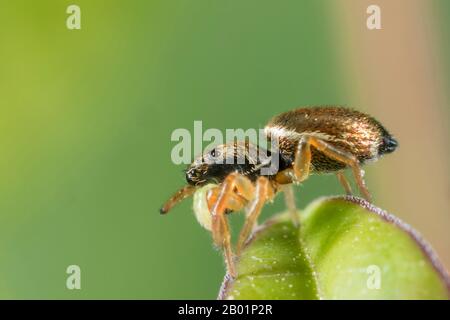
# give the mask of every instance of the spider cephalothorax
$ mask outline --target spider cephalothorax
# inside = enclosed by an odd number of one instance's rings
[[[347,168],[351,169],[361,194],[370,202],[370,195],[365,185],[361,165],[376,160],[383,155],[394,151],[398,143],[379,122],[365,114],[341,107],[315,107],[298,109],[281,114],[271,119],[265,128],[267,139],[278,142],[276,150],[267,151],[247,142],[236,142],[220,145],[196,158],[186,171],[187,185],[174,194],[161,209],[161,213],[166,213],[177,203],[208,183],[214,183],[205,193],[205,208],[195,209],[210,212],[210,222],[201,224],[212,232],[214,243],[223,248],[229,274],[235,277],[235,272],[228,223],[224,214],[246,209],[246,221],[241,231],[237,245],[238,255],[249,237],[263,206],[267,201],[271,201],[278,191],[284,191],[287,206],[292,215],[294,223],[299,223],[291,184],[303,182],[310,173],[335,172],[348,195],[352,193],[350,185],[342,171]],[[270,165],[273,158],[279,162],[276,170],[262,170]]]
[[[270,154],[266,151],[251,143],[247,142],[232,142],[225,144],[219,145],[197,157],[186,170],[186,181],[191,185],[201,186],[207,183],[221,183],[231,173],[236,172],[247,177],[254,182],[259,175],[263,166],[270,162]]]

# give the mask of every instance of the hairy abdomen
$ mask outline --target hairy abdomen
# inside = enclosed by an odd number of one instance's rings
[[[293,161],[296,149],[299,141],[303,135],[309,135],[322,140],[339,150],[355,156],[361,163],[371,160],[376,160],[380,155],[393,151],[396,146],[396,142],[379,122],[373,118],[360,112],[340,107],[313,107],[311,108],[301,108],[283,113],[271,119],[265,128],[266,134],[278,137],[280,141],[280,150],[288,161]],[[334,171],[342,169],[346,166],[328,157],[322,153],[312,148],[312,170],[318,172]]]

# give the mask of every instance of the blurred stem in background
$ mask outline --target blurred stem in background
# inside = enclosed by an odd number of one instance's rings
[[[437,9],[443,10],[449,6],[441,2],[413,0],[393,1],[375,1],[381,9],[382,30],[369,30],[366,26],[366,9],[374,1],[360,0],[340,2],[333,9],[336,13],[334,22],[339,31],[335,44],[340,52],[341,75],[346,79],[347,91],[351,104],[355,106],[361,106],[381,120],[398,139],[400,146],[396,154],[387,161],[380,161],[375,170],[368,169],[369,180],[375,193],[375,203],[396,214],[412,225],[417,227],[436,249],[446,265],[450,265],[450,235],[448,228],[450,221],[450,195],[448,158],[449,152],[449,134],[448,129],[449,109],[448,80],[445,65],[447,58],[444,54],[442,29],[438,28],[436,15]]]

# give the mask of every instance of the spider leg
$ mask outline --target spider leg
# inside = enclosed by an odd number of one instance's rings
[[[228,198],[225,210],[225,213],[232,211],[232,212],[239,211],[243,208],[244,208],[247,203],[247,200],[241,196],[234,192],[230,193]],[[218,186],[208,191],[207,198],[208,207],[210,212],[212,212],[212,209],[217,201],[221,192],[222,188],[221,186]]]
[[[243,227],[240,233],[237,245],[237,254],[239,255],[243,246],[249,237],[251,232],[255,226],[258,218],[261,212],[263,206],[265,202],[273,197],[275,193],[273,188],[269,180],[265,177],[262,176],[257,179],[256,184],[255,198],[251,201],[248,209],[245,222]]]
[[[295,197],[294,195],[292,183],[297,183],[298,179],[295,173],[293,168],[289,168],[284,170],[277,173],[274,180],[278,183],[281,189],[284,193],[285,198],[285,202],[292,219],[294,226],[299,226],[300,224],[299,218],[297,214],[297,210],[295,202]]]
[[[296,180],[295,182],[299,183],[307,179],[309,175],[311,162],[311,152],[310,148],[311,144],[311,136],[303,136],[300,140],[297,148],[294,161],[293,168],[295,174]]]
[[[217,216],[218,220],[214,221],[214,215],[213,218],[213,235],[219,233],[223,241],[222,242],[223,252],[228,273],[235,278],[236,274],[233,257],[233,253],[231,243],[231,237],[229,225],[224,212]]]
[[[291,168],[287,168],[289,169],[286,169],[277,173],[275,177],[275,181],[281,185],[285,185],[293,183],[297,181],[297,179],[293,169]]]
[[[190,196],[195,192],[196,188],[195,186],[194,186],[189,185],[185,186],[179,190],[164,204],[160,210],[160,214],[165,214],[169,211],[177,204],[183,200]]]
[[[292,184],[282,185],[282,190],[284,191],[285,201],[287,207],[292,219],[294,226],[298,227],[300,224],[296,206],[294,193]]]
[[[212,234],[215,245],[223,248],[225,260],[228,272],[232,277],[236,276],[234,265],[232,248],[231,245],[231,236],[228,222],[225,216],[226,210],[229,206],[231,201],[234,199],[235,189],[241,194],[244,199],[250,199],[253,197],[254,187],[250,180],[246,177],[238,173],[232,173],[226,177],[220,189],[217,199],[211,207],[212,221]],[[215,200],[213,196],[211,196],[209,202],[210,203]]]
[[[322,140],[311,136],[305,136],[306,144],[311,145],[319,151],[320,151],[327,156],[333,159],[343,163],[351,168],[353,172],[357,185],[361,193],[366,200],[370,202],[371,198],[370,194],[365,184],[363,177],[364,173],[360,166],[358,159],[353,155],[341,150]],[[302,163],[301,158],[298,162]],[[297,157],[295,162],[297,164]],[[304,141],[303,137],[301,141]],[[295,171],[295,164],[294,169]]]
[[[352,195],[352,191],[351,186],[349,182],[345,176],[343,171],[338,171],[336,174],[338,180],[345,190],[347,195]]]
[[[285,201],[288,209],[291,215],[294,226],[299,226],[299,220],[295,203],[295,199],[292,186],[288,184],[293,183],[297,184],[307,179],[309,175],[311,162],[311,154],[309,136],[305,136],[300,139],[295,155],[293,166],[294,167],[278,172],[274,180],[283,186],[283,190],[285,194]]]

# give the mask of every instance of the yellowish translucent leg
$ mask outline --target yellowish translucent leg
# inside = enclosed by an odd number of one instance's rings
[[[164,204],[160,210],[161,215],[162,214],[166,214],[167,213],[177,204],[188,197],[192,196],[196,189],[196,187],[194,186],[189,185],[185,186],[179,190]]]
[[[326,142],[317,138],[313,137],[308,137],[308,143],[327,156],[333,159],[343,163],[351,168],[355,178],[358,187],[362,195],[367,201],[371,202],[371,197],[369,192],[365,184],[363,177],[364,171],[360,167],[359,162],[356,157],[346,152],[342,151],[338,149]]]
[[[288,210],[291,216],[294,226],[298,227],[300,224],[296,206],[294,193],[293,188],[294,187],[290,184],[288,185],[284,185],[282,189],[284,192],[285,202]]]
[[[270,199],[274,196],[274,191],[268,179],[264,177],[259,177],[256,182],[255,198],[253,199],[249,205],[245,223],[240,233],[237,245],[237,254],[239,255],[244,245],[255,226],[258,218],[261,212],[263,206],[266,201]]]
[[[347,195],[352,195],[352,191],[351,186],[349,182],[345,176],[343,171],[340,171],[336,173],[338,180],[345,190],[345,191]]]
[[[231,202],[235,199],[234,195],[235,195],[234,189],[236,188],[239,193],[245,198],[250,197],[254,194],[254,186],[248,178],[237,173],[231,173],[225,180],[217,197],[217,201],[212,206],[211,215],[212,213],[212,232],[213,240],[216,246],[223,248],[224,252],[224,256],[228,272],[232,277],[236,276],[233,257],[233,253],[231,243],[231,236],[228,222],[225,216],[226,209],[230,206]]]
[[[297,182],[298,183],[302,182],[302,181],[306,180],[309,175],[310,171],[311,159],[310,140],[310,136],[303,136],[299,142],[296,152],[293,167]]]

